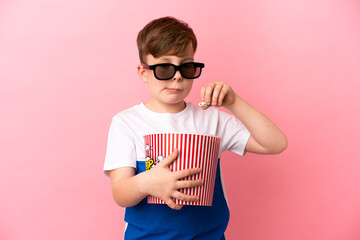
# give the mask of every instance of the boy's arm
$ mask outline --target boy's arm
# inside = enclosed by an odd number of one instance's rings
[[[173,172],[169,169],[169,165],[177,158],[178,152],[176,149],[168,157],[164,159],[149,171],[146,171],[139,174],[135,175],[135,169],[131,167],[124,167],[113,170],[110,171],[111,185],[114,199],[120,206],[129,207],[136,205],[142,200],[149,195],[155,196],[165,201],[168,206],[173,209],[181,209],[182,206],[175,204],[172,198],[175,198],[186,201],[198,201],[200,197],[187,195],[177,191],[182,188],[188,188],[203,185],[202,180],[184,181],[183,178],[200,173],[201,169],[196,168]]]
[[[213,82],[204,86],[201,90],[201,100],[209,103],[213,106],[223,106],[235,115],[248,129],[251,135],[247,143],[245,150],[246,152],[250,152],[264,154],[276,154],[281,152],[287,148],[287,141],[286,137],[276,125],[267,117],[262,113],[247,103],[236,94],[229,85],[223,82]],[[209,108],[205,106],[203,109]]]

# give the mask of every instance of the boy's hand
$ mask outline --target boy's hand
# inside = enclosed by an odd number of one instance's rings
[[[206,109],[211,106],[220,106],[227,107],[231,105],[235,102],[236,95],[235,93],[229,85],[223,82],[219,82],[216,81],[209,83],[202,87],[200,95],[201,95],[201,99],[202,103],[207,103],[200,107],[205,110]]]
[[[182,208],[182,205],[175,204],[172,198],[174,198],[185,201],[198,201],[200,197],[196,196],[187,195],[178,191],[179,189],[200,186],[203,184],[203,180],[180,180],[186,177],[200,173],[201,169],[197,168],[189,169],[173,172],[169,168],[170,164],[176,160],[178,155],[178,151],[176,148],[172,153],[160,162],[148,172],[149,180],[152,184],[148,184],[148,194],[159,198],[163,200],[170,208],[178,210]]]

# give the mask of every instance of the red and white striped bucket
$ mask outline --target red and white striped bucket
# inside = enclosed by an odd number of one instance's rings
[[[178,157],[170,166],[171,171],[176,171],[193,168],[201,168],[203,172],[186,178],[183,180],[193,180],[202,179],[204,183],[202,186],[190,188],[180,189],[179,191],[186,194],[199,196],[200,200],[196,202],[189,202],[177,199],[173,199],[175,203],[181,205],[188,205],[211,206],[212,203],[217,166],[219,154],[219,149],[221,138],[216,136],[184,133],[157,133],[157,134],[144,135],[145,145],[146,170],[150,170],[154,166],[160,161],[171,153],[174,149],[178,149],[179,152]],[[148,196],[148,203],[164,204],[164,201],[158,198],[152,196]]]

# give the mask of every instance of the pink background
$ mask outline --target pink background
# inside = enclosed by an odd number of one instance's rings
[[[147,99],[147,88],[139,79],[136,72],[138,61],[135,39],[138,32],[147,22],[155,18],[170,15],[187,21],[196,32],[199,42],[196,59],[207,63],[202,78],[198,79],[188,100],[197,104],[201,85],[216,80],[228,81],[239,95],[273,119],[287,135],[290,147],[282,154],[274,156],[248,155],[242,158],[226,152],[223,157],[223,170],[232,219],[226,232],[228,239],[275,240],[341,239],[352,240],[360,239],[360,170],[359,147],[360,97],[360,3],[354,0],[225,1],[191,0],[178,1],[170,5],[168,1],[110,1],[77,0],[69,1],[47,0],[24,1],[18,0],[2,0],[0,7],[0,239],[9,240],[37,239],[121,239],[124,226],[122,209],[113,202],[109,180],[102,172],[108,130],[112,116],[117,112]]]

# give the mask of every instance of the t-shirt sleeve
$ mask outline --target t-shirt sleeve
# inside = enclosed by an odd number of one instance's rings
[[[244,156],[245,152],[245,148],[247,143],[250,136],[250,133],[244,124],[238,119],[234,116],[225,112],[219,111],[219,129],[218,127],[219,134],[222,138],[220,149],[220,154],[228,150],[238,155]]]
[[[135,144],[133,138],[129,132],[129,129],[127,129],[126,125],[118,115],[113,117],[108,134],[108,138],[104,168],[104,172],[107,176],[109,170],[111,170],[122,167],[132,167],[136,168],[136,153]]]

